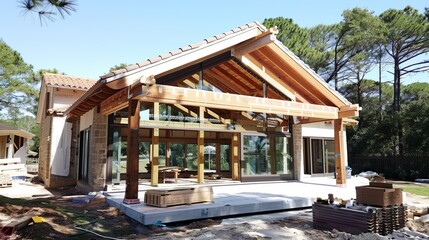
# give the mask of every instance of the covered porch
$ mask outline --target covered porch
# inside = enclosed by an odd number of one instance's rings
[[[336,183],[341,186],[346,184],[344,126],[347,118],[357,116],[360,107],[350,103],[328,85],[276,39],[276,29],[268,29],[255,22],[205,40],[107,74],[66,111],[69,121],[85,121],[85,113],[96,108],[96,113],[108,117],[108,157],[115,156],[115,143],[126,140],[125,203],[139,203],[138,190],[141,166],[140,155],[146,155],[150,164],[150,186],[159,186],[159,166],[175,166],[189,169],[191,165],[196,174],[196,183],[204,184],[206,171],[214,171],[235,181],[243,181],[247,177],[274,177],[299,180],[304,176],[302,126],[307,123],[329,121],[333,122],[335,153]],[[177,142],[184,145],[185,158],[192,152],[192,161],[184,161],[180,164],[174,156],[172,145],[177,146]],[[107,163],[107,175],[112,174],[114,161],[112,157]],[[215,164],[210,161],[210,147],[216,155]],[[220,157],[223,153],[224,165]],[[142,154],[142,146],[146,149]]]

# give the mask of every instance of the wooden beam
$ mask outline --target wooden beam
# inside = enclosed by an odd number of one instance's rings
[[[133,92],[134,99],[138,99],[142,101],[151,102],[157,102],[169,104],[179,104],[193,106],[200,106],[208,108],[221,109],[236,111],[253,112],[277,114],[292,116],[310,117],[328,119],[338,119],[338,108],[329,106],[301,103],[297,102],[240,95],[191,89],[161,85],[154,85],[152,86],[143,86],[141,92]]]
[[[108,115],[125,107],[128,105],[128,90],[129,89],[125,88],[117,92],[100,103],[100,113],[104,115]]]
[[[125,194],[125,199],[122,201],[126,204],[135,204],[140,202],[138,198],[138,180],[139,158],[139,138],[140,106],[140,101],[136,100],[130,100],[128,110],[129,110],[128,123],[127,149],[126,187]]]
[[[260,68],[255,64],[254,63],[255,60],[250,57],[242,56],[238,59],[240,59],[242,63],[257,74],[262,78],[270,85],[292,100],[292,101],[296,101],[296,97],[295,94],[292,89],[288,89],[288,87],[280,83],[284,82],[274,75],[270,74],[266,72],[264,67]]]
[[[197,172],[197,182],[200,184],[204,183],[204,132],[205,131],[201,130],[199,131],[198,132],[198,141],[197,139],[198,147],[197,145],[198,149]]]
[[[341,119],[338,119],[334,120],[334,130],[335,158],[335,164],[336,180],[336,184],[340,186],[345,186],[346,182],[345,156],[345,149],[343,135],[344,137],[343,120]]]
[[[290,53],[285,51],[283,47],[279,46],[280,43],[275,42],[268,45],[276,54],[282,58],[285,63],[297,74],[301,76],[303,80],[308,82],[310,84],[316,89],[317,89],[328,99],[338,107],[348,104],[344,100],[334,93],[334,90],[329,89],[327,85],[317,78],[313,72],[312,74],[310,69],[306,67],[303,67],[299,60],[296,60],[296,57],[291,55]]]
[[[266,35],[257,39],[257,40],[251,42],[244,45],[241,45],[233,50],[233,54],[236,56],[241,56],[247,53],[252,52],[259,49],[260,48],[265,46],[270,43],[274,42],[276,39],[275,35],[267,31],[268,35]]]
[[[232,133],[231,144],[231,168],[232,180],[239,180],[239,134],[237,133]]]
[[[359,112],[361,109],[358,104],[354,104],[352,105],[347,105],[340,107],[339,114],[339,118],[356,117],[357,117],[359,116]]]
[[[151,186],[158,186],[158,180],[159,158],[159,128],[154,128],[152,131],[152,139],[151,158]]]

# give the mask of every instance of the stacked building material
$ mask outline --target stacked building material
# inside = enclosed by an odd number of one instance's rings
[[[208,186],[206,187],[184,188],[158,189],[148,190],[145,193],[144,202],[148,205],[160,207],[165,207],[178,205],[198,203],[205,202],[213,202],[213,192],[212,187]]]
[[[318,203],[313,203],[313,225],[315,229],[330,230],[335,229],[354,234],[358,234],[367,232],[376,233],[383,235],[386,235],[405,226],[407,213],[406,212],[406,206],[400,205],[396,206],[378,207],[371,207],[359,206],[351,208],[346,208],[335,205],[330,205]]]

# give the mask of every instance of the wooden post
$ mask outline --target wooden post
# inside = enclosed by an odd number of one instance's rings
[[[231,152],[231,168],[232,180],[239,180],[239,143],[238,138],[239,140],[239,134],[235,132],[233,134],[232,132],[231,147],[232,151]]]
[[[345,154],[344,147],[343,135],[344,131],[342,118],[338,119],[334,119],[334,131],[335,153],[335,164],[336,180],[336,184],[341,186],[345,186],[346,182],[346,177],[345,160],[344,152]]]
[[[140,111],[140,100],[130,100],[128,108],[129,113],[128,118],[128,126],[127,149],[127,157],[126,180],[126,186],[125,197],[123,201],[126,204],[133,204],[140,203],[138,196],[138,182],[139,160],[139,133]]]
[[[199,130],[198,133],[198,162],[197,169],[198,183],[200,184],[204,183],[204,132],[203,130]]]
[[[159,128],[154,128],[152,132],[152,139],[151,158],[151,186],[158,186],[158,179],[159,157]]]

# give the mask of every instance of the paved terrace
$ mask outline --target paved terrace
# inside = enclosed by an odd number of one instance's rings
[[[106,195],[108,204],[118,208],[126,215],[145,225],[176,222],[208,218],[223,217],[227,217],[235,215],[287,210],[299,208],[311,207],[317,197],[327,198],[329,193],[333,193],[335,197],[345,199],[355,198],[355,186],[368,185],[368,180],[360,177],[353,177],[347,180],[347,187],[337,187],[334,178],[320,177],[313,178],[306,178],[302,181],[281,181],[244,183],[235,181],[221,180],[206,180],[205,184],[196,184],[195,179],[179,179],[178,183],[171,183],[161,184],[156,188],[150,186],[148,182],[142,182],[139,186],[139,194],[140,204],[127,205],[122,203],[124,196],[124,186],[119,186],[107,192]],[[199,187],[202,186],[212,186],[214,195],[214,202],[174,206],[162,208],[144,205],[144,195],[146,190],[153,189],[171,189],[177,187],[181,188],[186,187]]]

